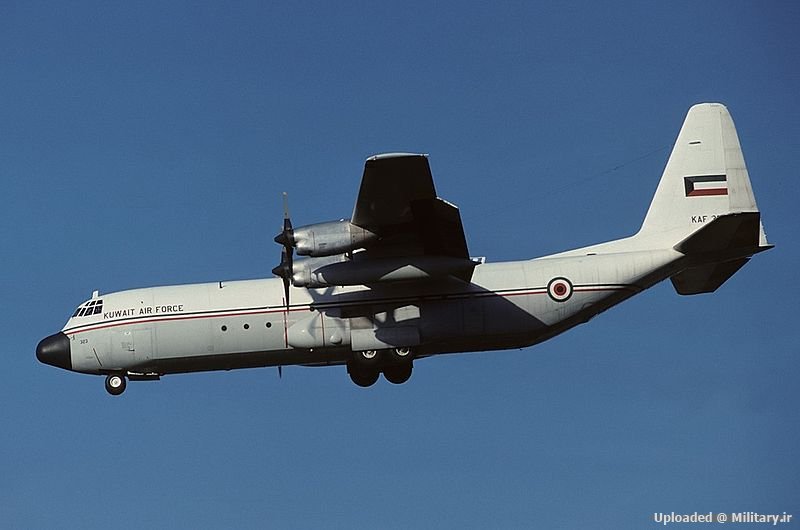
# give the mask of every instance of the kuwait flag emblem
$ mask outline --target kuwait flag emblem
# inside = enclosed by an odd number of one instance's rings
[[[719,195],[728,195],[727,179],[726,175],[706,175],[704,176],[690,176],[684,177],[686,197],[708,196]]]

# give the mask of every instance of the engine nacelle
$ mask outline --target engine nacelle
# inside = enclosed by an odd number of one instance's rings
[[[377,239],[378,235],[361,227],[354,225],[348,220],[331,221],[298,227],[293,230],[293,245],[298,255],[316,257],[323,257],[346,253],[356,249],[362,248],[368,243]]]
[[[317,288],[333,286],[364,285],[387,282],[427,279],[448,276],[468,279],[478,262],[465,258],[438,256],[390,257],[359,260],[357,253],[354,259],[350,259],[343,255],[320,258],[310,258],[296,261],[293,266],[292,284],[297,287]]]
[[[311,257],[294,261],[292,271],[291,283],[296,287],[316,288],[329,286],[319,275],[317,271],[321,270],[330,265],[347,262],[348,260],[344,253],[339,255],[323,257]]]

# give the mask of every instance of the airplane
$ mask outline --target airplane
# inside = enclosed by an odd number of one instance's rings
[[[284,224],[275,241],[283,247],[275,278],[144,288],[100,295],[97,291],[76,309],[61,331],[43,339],[35,350],[39,362],[75,372],[105,376],[105,389],[114,396],[125,392],[128,380],[156,380],[167,374],[260,367],[309,366],[344,366],[355,385],[370,387],[382,376],[392,384],[406,383],[417,360],[439,354],[521,348],[546,341],[668,278],[681,296],[714,292],[755,254],[774,247],[768,244],[732,117],[723,104],[705,103],[690,107],[643,222],[636,235],[529,260],[494,263],[470,257],[458,208],[437,196],[426,154],[385,153],[367,158],[352,218],[293,228],[284,197]]]

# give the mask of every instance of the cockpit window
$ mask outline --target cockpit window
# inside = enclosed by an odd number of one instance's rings
[[[78,307],[73,315],[73,318],[78,317],[90,316],[96,314],[101,314],[103,307],[103,299],[98,299],[96,300],[91,300],[85,303]]]

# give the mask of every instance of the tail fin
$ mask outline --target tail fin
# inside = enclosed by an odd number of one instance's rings
[[[659,239],[672,246],[717,217],[730,213],[754,212],[758,210],[734,124],[726,107],[718,103],[703,103],[691,107],[681,129],[638,236]],[[761,229],[760,239],[766,245],[766,237]]]
[[[724,105],[717,103],[702,103],[694,106],[689,110],[640,231],[634,238],[656,248],[672,247],[688,256],[692,266],[673,277],[673,284],[680,294],[693,294],[713,291],[738,270],[752,254],[771,248],[767,241],[733,121]]]

